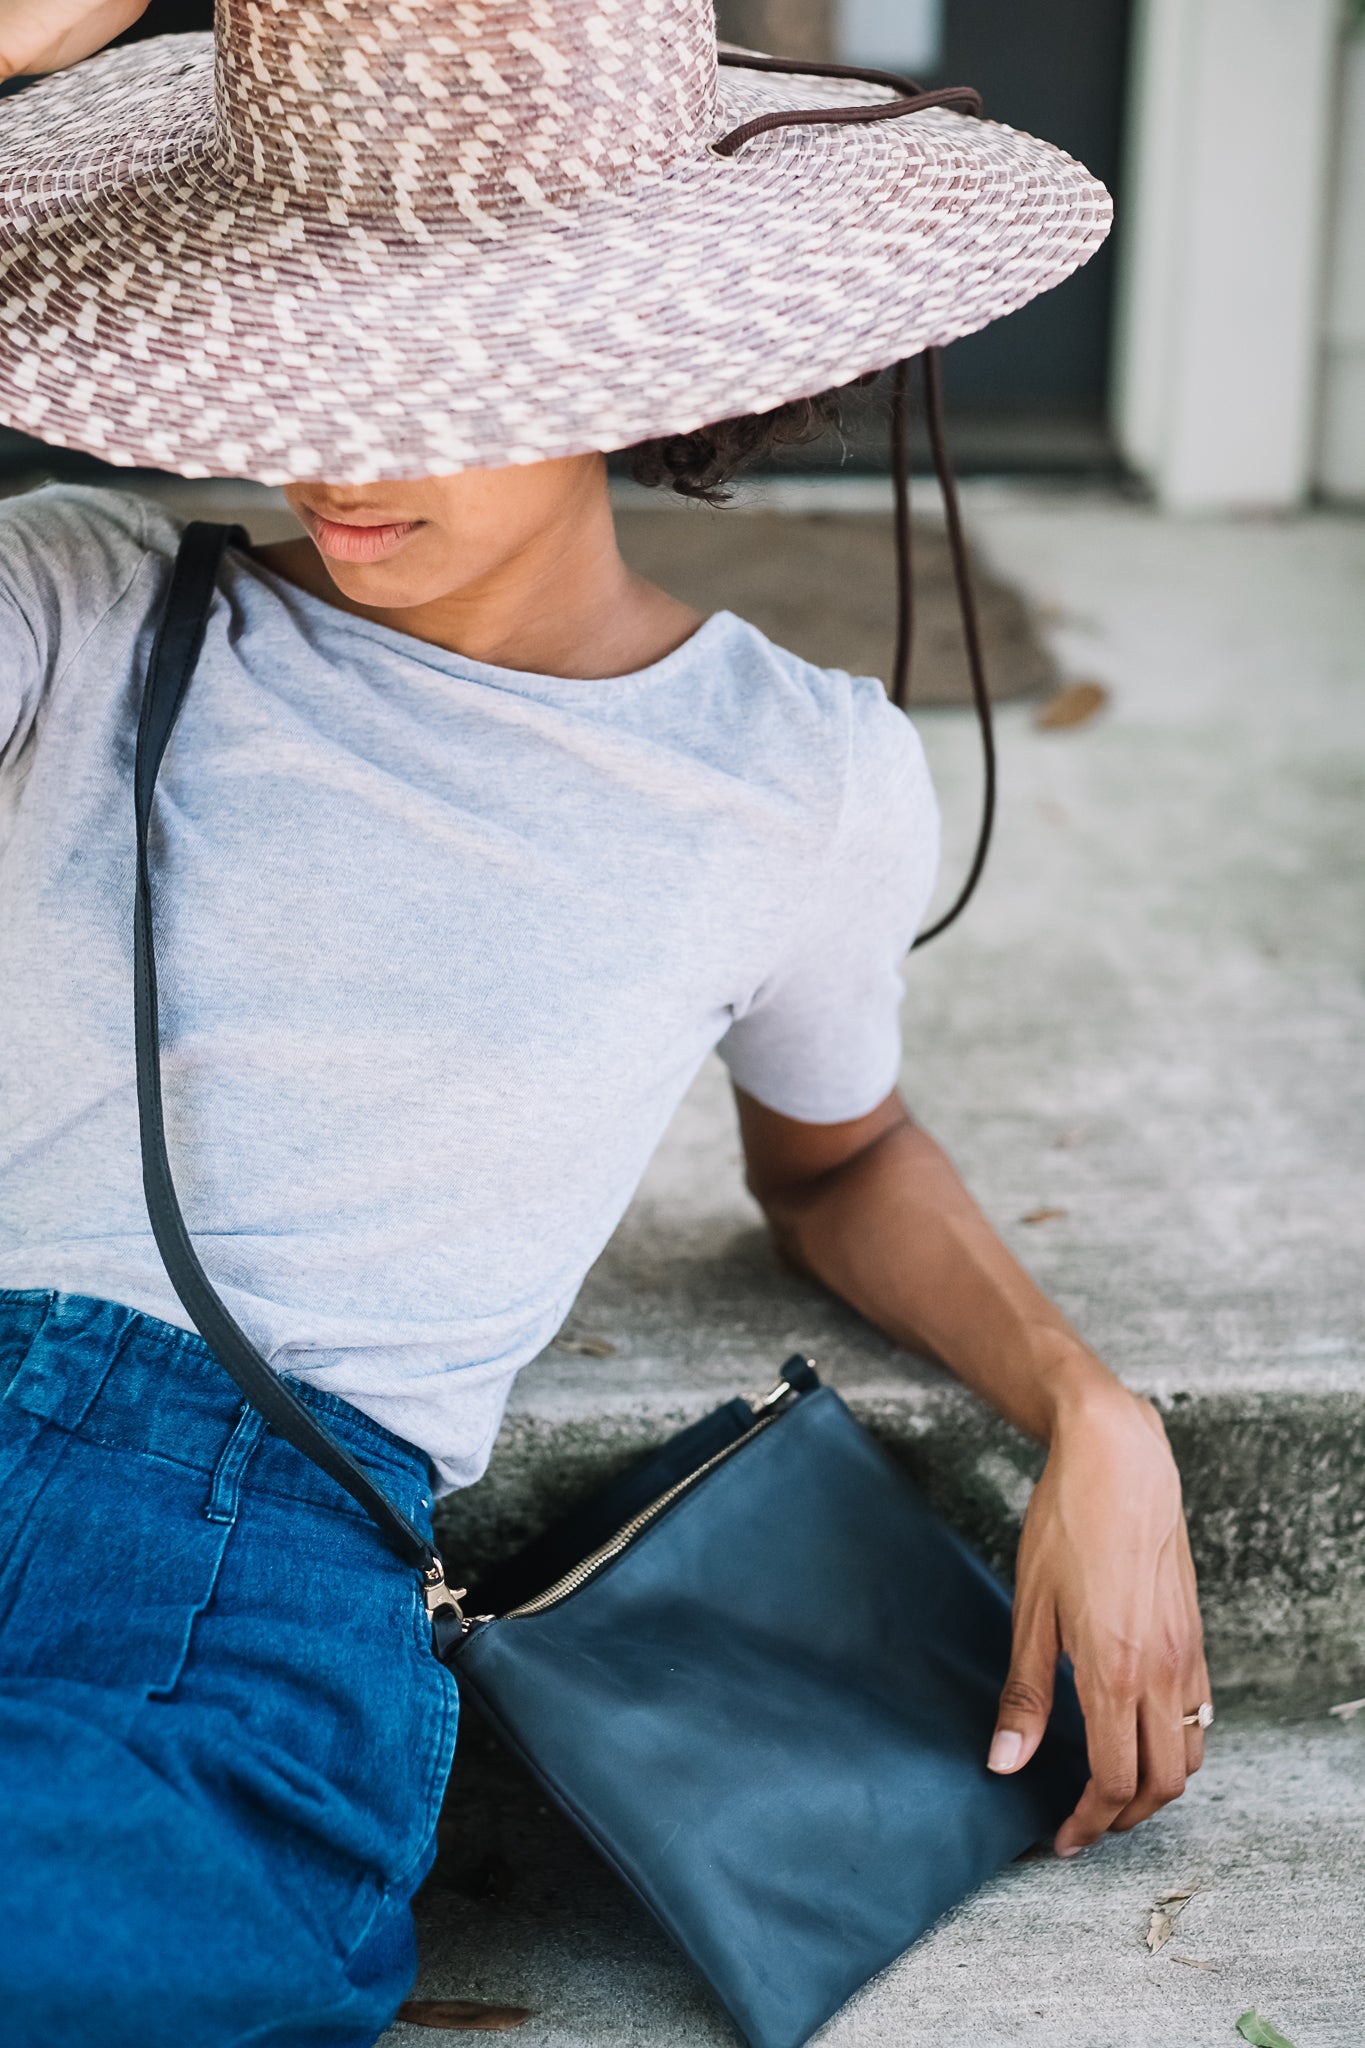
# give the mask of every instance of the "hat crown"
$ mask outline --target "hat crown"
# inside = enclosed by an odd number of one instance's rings
[[[253,183],[276,186],[282,208],[323,210],[342,224],[366,222],[423,236],[462,220],[495,233],[528,212],[542,218],[573,212],[586,200],[662,173],[695,153],[711,133],[716,91],[716,39],[712,0],[310,0],[218,0],[215,29],[218,124],[223,148]]]

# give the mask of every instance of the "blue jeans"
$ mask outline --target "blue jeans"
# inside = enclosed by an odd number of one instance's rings
[[[390,2023],[415,1974],[411,1896],[433,1859],[437,1816],[455,1745],[456,1683],[432,1655],[418,1582],[337,1486],[261,1423],[198,1337],[111,1303],[58,1293],[0,1291],[0,2035],[10,2048],[364,2048]],[[429,1527],[430,1484],[424,1456],[335,1397],[301,1388],[303,1397],[414,1521]]]

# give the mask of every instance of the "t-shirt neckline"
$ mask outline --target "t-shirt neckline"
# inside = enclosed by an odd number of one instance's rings
[[[245,550],[234,547],[232,553],[291,604],[379,644],[416,665],[436,669],[442,673],[524,695],[590,693],[599,696],[662,683],[675,669],[689,665],[736,615],[726,610],[713,611],[680,645],[654,662],[617,676],[598,678],[568,677],[509,668],[482,661],[344,610],[298,585]]]

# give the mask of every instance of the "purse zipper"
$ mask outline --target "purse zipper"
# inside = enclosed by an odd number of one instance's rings
[[[670,1488],[618,1530],[616,1534],[539,1595],[498,1617],[487,1615],[471,1617],[465,1622],[463,1633],[495,1619],[511,1620],[539,1615],[580,1589],[620,1554],[672,1504],[781,1418],[782,1405],[793,1391],[786,1379],[780,1381],[766,1395],[750,1403],[757,1419],[747,1431]]]

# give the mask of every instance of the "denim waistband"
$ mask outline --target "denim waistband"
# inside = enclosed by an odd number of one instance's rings
[[[226,1440],[248,1404],[201,1336],[120,1304],[59,1291],[0,1289],[0,1402],[10,1402],[36,1419],[117,1447],[214,1473]],[[304,1404],[408,1512],[427,1507],[431,1473],[425,1454],[337,1396],[291,1379],[288,1384]],[[326,1475],[281,1439],[269,1432],[252,1462],[252,1485],[366,1517]]]

